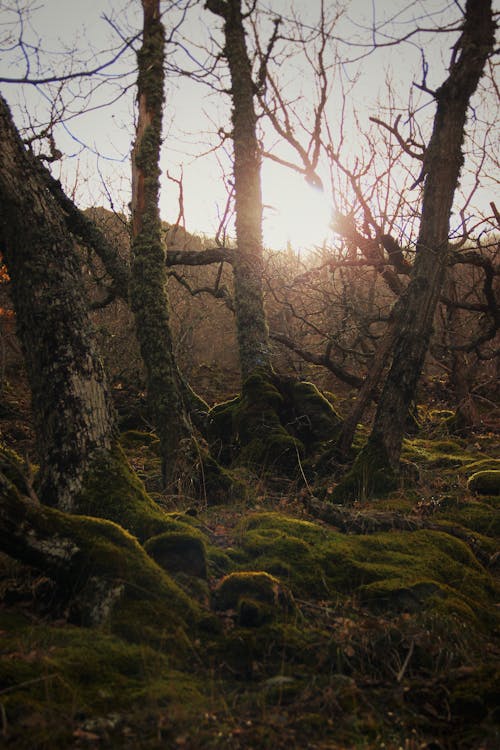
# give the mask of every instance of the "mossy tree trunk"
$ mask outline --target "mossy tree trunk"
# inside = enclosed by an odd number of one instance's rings
[[[130,295],[132,308],[135,315],[137,334],[146,370],[148,397],[152,414],[160,439],[164,485],[171,484],[175,479],[177,459],[181,449],[182,441],[190,437],[191,429],[184,410],[179,375],[174,357],[169,319],[169,304],[166,285],[165,252],[161,237],[161,224],[158,205],[159,195],[159,162],[162,132],[162,113],[164,101],[164,29],[161,21],[159,0],[143,0],[144,23],[142,47],[138,54],[138,115],[135,144],[132,156],[132,219],[133,233]]]
[[[235,308],[241,372],[244,380],[259,367],[270,371],[270,344],[263,298],[262,280],[263,272],[262,205],[260,174],[261,166],[260,152],[256,132],[256,115],[254,103],[255,87],[252,77],[251,63],[247,51],[241,0],[207,0],[205,7],[224,19],[225,53],[231,76],[232,115],[234,154],[234,177],[237,249],[233,261],[235,293]]]
[[[40,496],[44,502],[70,512],[77,512],[79,495],[84,477],[96,455],[109,450],[113,442],[114,417],[102,365],[96,353],[92,329],[87,311],[79,265],[72,237],[66,229],[62,213],[41,179],[32,155],[26,151],[13,122],[6,102],[0,96],[0,138],[2,145],[2,157],[0,161],[0,240],[12,283],[12,292],[18,333],[22,346],[32,393],[32,404],[40,463]]]
[[[378,406],[372,431],[366,451],[369,456],[377,455],[379,460],[393,470],[398,468],[403,435],[409,407],[414,397],[431,335],[434,315],[444,279],[447,260],[450,215],[463,161],[462,148],[469,102],[476,89],[488,57],[492,53],[494,41],[494,25],[490,0],[467,0],[461,36],[454,48],[448,78],[434,93],[437,106],[431,138],[425,154],[423,176],[425,180],[420,228],[417,243],[415,261],[409,285],[395,306],[395,341],[391,365]]]

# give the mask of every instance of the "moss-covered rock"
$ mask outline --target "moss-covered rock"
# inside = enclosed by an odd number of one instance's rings
[[[476,472],[470,476],[467,483],[468,489],[472,492],[482,495],[500,496],[500,470],[484,470]]]
[[[0,524],[4,538],[3,548],[9,554],[44,571],[59,584],[61,598],[66,601],[72,621],[87,625],[105,625],[118,634],[124,635],[131,640],[141,639],[155,642],[183,631],[186,621],[197,622],[199,608],[147,554],[135,538],[119,526],[107,520],[67,514],[48,507],[35,504],[23,497],[12,487],[3,486]]]
[[[256,627],[275,618],[279,612],[288,609],[291,605],[292,601],[289,594],[277,578],[264,572],[250,572],[246,571],[232,573],[224,577],[218,585],[214,593],[214,599],[215,607],[219,610],[231,610],[237,612],[237,622],[244,627]]]
[[[176,573],[181,572],[188,575],[206,579],[207,575],[207,563],[204,543],[197,535],[187,531],[167,532],[151,538],[145,543],[144,548],[149,555],[165,570],[170,573]]]

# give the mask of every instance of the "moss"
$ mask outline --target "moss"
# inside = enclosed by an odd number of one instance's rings
[[[500,496],[500,470],[484,470],[476,472],[470,476],[467,483],[468,489],[472,492],[482,495]]]
[[[241,449],[236,463],[258,470],[262,469],[291,471],[297,473],[300,459],[304,454],[303,444],[277,425],[275,429],[270,429],[265,437],[255,438]]]
[[[26,480],[22,458],[15,452],[0,442],[0,472],[21,492],[25,492],[26,488]]]
[[[357,500],[363,500],[385,495],[399,487],[399,477],[390,466],[383,447],[372,442],[368,442],[358,455],[351,469],[334,489],[328,499],[334,503],[351,503]]]
[[[293,381],[290,388],[291,413],[288,417],[287,426],[304,444],[309,445],[322,441],[334,439],[342,425],[342,419],[331,403],[318,389],[314,384],[303,381]]]
[[[196,491],[199,497],[208,505],[214,505],[224,503],[238,499],[245,499],[248,494],[248,486],[238,475],[236,471],[233,471],[223,466],[209,454],[208,450],[204,449],[199,452],[197,464]]]
[[[500,471],[500,460],[493,458],[489,457],[477,460],[467,464],[459,469],[459,473],[469,475],[481,471]]]
[[[216,608],[220,610],[236,610],[238,614],[238,622],[242,625],[259,625],[268,620],[273,619],[276,613],[291,606],[291,600],[289,594],[277,578],[264,572],[252,572],[246,571],[232,573],[224,577],[218,585],[214,593],[214,600]]]
[[[178,531],[176,532],[166,532],[151,538],[145,543],[144,548],[149,555],[165,570],[170,573],[182,572],[188,575],[207,579],[207,563],[204,543],[197,535],[190,532]]]
[[[120,447],[116,444],[110,452],[101,454],[96,458],[84,479],[83,488],[78,501],[79,513],[112,521],[120,525],[141,541],[169,529],[165,524],[165,515],[149,496],[142,484],[130,467]]]
[[[304,596],[318,589],[318,585],[323,588],[321,567],[315,559],[310,544],[297,536],[285,532],[279,528],[259,528],[248,530],[241,541],[242,548],[245,553],[247,560],[260,568],[277,577],[291,587],[299,595]]]
[[[29,620],[17,624],[16,628],[2,633],[2,652],[0,656],[0,671],[2,686],[3,736],[9,746],[28,750],[34,747],[64,748],[73,746],[77,735],[98,737],[111,746],[121,747],[125,744],[124,726],[142,722],[161,705],[177,717],[197,715],[204,703],[202,680],[172,669],[168,656],[143,644],[130,644],[99,630],[88,630],[68,625],[63,628],[34,623]]]
[[[458,441],[450,440],[411,439],[413,440],[403,440],[402,456],[418,464],[422,464],[428,469],[451,469],[460,468],[477,460],[477,456],[464,449]]]
[[[414,612],[419,601],[427,601],[430,608],[440,601],[459,600],[466,608],[479,610],[486,617],[491,609],[495,589],[491,578],[483,569],[465,543],[445,533],[425,530],[354,535],[346,535],[309,523],[271,513],[253,515],[242,523],[240,543],[246,554],[246,565],[252,564],[254,569],[268,572],[285,581],[294,593],[302,598],[313,595],[319,597],[354,594],[364,597],[364,601],[379,609],[385,601],[396,609],[407,602]],[[385,592],[392,597],[384,599]]]
[[[315,447],[319,442],[332,438],[337,434],[341,420],[334,408],[312,383],[300,382],[258,368],[244,381],[241,395],[227,402],[214,406],[209,413],[209,432],[212,452],[226,464],[234,463],[258,469],[273,469],[299,473],[299,464]]]
[[[4,493],[3,506],[7,517],[17,517],[26,537],[22,559],[43,569],[57,580],[67,601],[72,621],[88,625],[105,624],[117,633],[127,632],[127,637],[144,640],[146,631],[153,640],[162,640],[166,632],[172,634],[183,629],[186,619],[194,623],[198,616],[198,608],[173,581],[146,553],[135,538],[116,524],[106,520],[66,514],[45,506],[35,505],[15,494]],[[11,542],[19,555],[19,547],[24,542],[15,534]]]
[[[461,503],[453,511],[437,513],[436,518],[449,519],[456,524],[460,524],[470,530],[495,538],[500,536],[500,520],[498,510],[485,502],[474,502]]]

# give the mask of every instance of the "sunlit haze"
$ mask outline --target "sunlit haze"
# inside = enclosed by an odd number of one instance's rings
[[[374,184],[386,168],[385,133],[373,126],[370,143],[366,139],[372,114],[388,121],[411,106],[418,116],[419,140],[427,139],[434,107],[430,97],[411,84],[420,80],[422,64],[420,45],[425,43],[426,62],[429,66],[428,87],[436,87],[444,77],[452,36],[412,37],[406,45],[383,45],[366,58],[372,41],[371,27],[385,18],[393,18],[378,41],[407,33],[417,22],[423,7],[434,25],[442,26],[457,15],[456,5],[443,0],[409,3],[402,1],[367,3],[363,0],[350,0],[335,32],[336,43],[328,46],[332,91],[324,113],[333,150],[342,149],[341,158],[355,170],[365,169],[364,185]],[[130,200],[130,156],[134,133],[136,41],[95,84],[92,78],[67,87],[55,114],[62,119],[52,130],[56,145],[64,159],[51,165],[53,171],[80,206],[103,205],[127,213]],[[179,217],[178,186],[167,177],[183,181],[183,220],[188,231],[214,237],[225,210],[232,170],[232,149],[219,136],[230,131],[230,98],[186,76],[169,76],[166,83],[160,210],[163,219],[172,223]],[[141,31],[140,4],[113,0],[65,1],[47,0],[43,3],[25,3],[30,21],[24,26],[25,42],[31,43],[41,61],[41,73],[63,64],[69,70],[92,67],[115,54],[123,39]],[[339,204],[336,209],[348,211],[360,201],[348,203],[346,189],[334,181],[322,153],[317,166],[325,185],[325,193],[311,188],[300,174],[264,158],[262,174],[264,244],[268,247],[302,249],[321,245],[331,234],[332,190]],[[305,58],[295,54],[282,66],[279,58],[273,70],[289,101],[292,133],[306,145],[309,141],[315,89],[314,76]],[[59,102],[58,83],[49,88],[2,84],[2,94],[7,97],[23,136],[32,136],[31,122],[41,131],[54,115],[49,102]],[[200,4],[193,4],[180,31],[200,59],[218,49],[211,47],[210,38],[221,34],[219,21]],[[5,4],[5,39],[0,72],[7,76],[24,76],[26,61],[15,44],[7,55],[10,36],[19,35],[17,3]],[[475,149],[472,139],[467,146],[467,161],[461,177],[462,190],[467,191],[467,179],[476,190],[475,201],[488,205],[492,189],[484,176],[481,185],[474,181],[476,163],[494,150],[495,135],[491,133],[492,149]],[[261,117],[259,137],[265,149],[301,169],[301,161]],[[408,176],[395,166],[388,178],[387,200],[398,200]],[[314,23],[321,3],[299,0],[293,6]],[[385,194],[373,192],[367,199],[372,210],[386,212]],[[272,0],[272,13],[289,15],[292,5],[286,0]],[[372,145],[380,141],[381,164],[370,162]],[[177,50],[179,66],[193,66],[193,59]],[[170,28],[175,21],[175,2],[164,17]],[[264,39],[269,38],[271,17],[264,15],[268,25],[261,30]],[[401,131],[405,137],[412,134],[403,116]],[[419,172],[417,164],[408,168],[414,180]],[[493,172],[492,164],[483,166],[483,176]],[[226,230],[234,239],[234,226],[229,223]],[[343,61],[341,66],[334,64],[337,51]],[[408,197],[409,202],[419,199],[417,191]],[[60,51],[74,48],[73,57]],[[113,20],[113,25],[102,19],[104,14]],[[48,53],[40,52],[40,39]]]
[[[263,167],[264,218],[263,229],[265,246],[277,250],[283,249],[290,245],[296,250],[322,245],[331,233],[329,226],[331,222],[332,206],[327,193],[308,185],[303,177],[284,168],[279,169]]]

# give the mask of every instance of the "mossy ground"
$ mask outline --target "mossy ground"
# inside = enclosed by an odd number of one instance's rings
[[[0,733],[7,746],[17,750],[79,748],[256,748],[392,748],[495,748],[499,746],[498,593],[498,498],[474,493],[467,480],[477,472],[497,470],[493,441],[440,436],[437,441],[420,436],[405,443],[405,459],[417,468],[403,484],[380,500],[357,502],[353,507],[322,505],[344,512],[344,526],[321,520],[304,501],[314,486],[256,483],[231,502],[213,506],[202,497],[176,500],[153,493],[157,503],[137,484],[139,516],[132,514],[123,495],[129,471],[118,451],[115,470],[93,482],[94,513],[110,497],[117,500],[110,508],[125,509],[123,522],[137,539],[103,520],[69,519],[67,530],[82,535],[105,530],[95,547],[95,565],[130,547],[131,556],[119,575],[139,588],[136,594],[98,627],[83,627],[68,623],[69,611],[53,605],[59,591],[43,571],[24,567],[5,556],[0,557]],[[156,465],[155,437],[130,432],[121,443],[132,465],[151,484]],[[184,549],[191,565],[180,565]],[[251,475],[239,470],[240,481]]]

